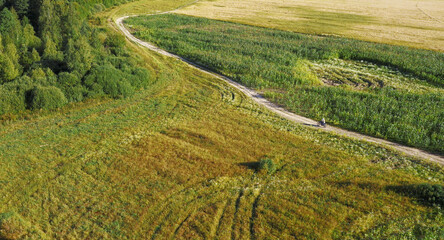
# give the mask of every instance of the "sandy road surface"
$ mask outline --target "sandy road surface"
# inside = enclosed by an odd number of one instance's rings
[[[119,17],[115,22],[121,32],[132,41],[140,45],[158,53],[173,58],[178,59],[203,72],[225,81],[233,87],[237,89],[253,100],[258,104],[265,107],[271,111],[286,119],[296,123],[301,123],[303,124],[317,126],[317,122],[313,120],[290,112],[267,100],[255,91],[235,82],[227,77],[216,73],[206,68],[174,54],[170,53],[151,44],[143,41],[137,38],[130,33],[128,29],[124,26],[123,21],[131,16]],[[337,133],[337,134],[382,145],[382,146],[391,148],[410,156],[416,157],[432,161],[444,165],[444,157],[434,154],[429,153],[419,149],[409,147],[382,139],[377,138],[342,129],[337,127],[327,126],[324,130]],[[169,13],[173,11],[163,12],[164,13],[148,14],[151,15],[157,15]]]

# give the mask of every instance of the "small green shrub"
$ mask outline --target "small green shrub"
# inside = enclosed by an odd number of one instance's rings
[[[258,170],[260,172],[264,172],[270,174],[274,173],[276,170],[276,166],[274,162],[269,158],[264,158],[259,161]]]
[[[63,106],[68,102],[62,91],[60,89],[53,86],[48,87],[36,86],[31,91],[29,95],[30,99],[29,104],[30,102],[30,109],[34,110],[39,109],[52,109],[59,108]]]

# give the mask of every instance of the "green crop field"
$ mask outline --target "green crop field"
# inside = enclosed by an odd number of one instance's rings
[[[75,83],[88,89],[85,93],[103,90],[96,95],[85,95],[83,101],[70,101],[62,106],[37,109],[3,115],[0,121],[0,239],[295,239],[440,239],[444,234],[444,216],[442,212],[444,195],[444,166],[406,156],[380,146],[289,122],[258,106],[244,95],[220,80],[176,60],[157,54],[114,35],[115,28],[106,19],[133,13],[151,13],[176,8],[192,1],[142,0],[117,6],[90,18],[90,22],[98,25],[83,25],[85,33],[96,32],[95,38],[102,42],[94,52],[97,63]],[[382,82],[425,99],[442,93],[433,68],[419,77],[415,76],[415,68],[408,74],[355,61],[336,59],[317,61],[310,59],[297,65],[312,81],[306,84],[322,83],[322,77],[332,79],[338,69],[351,76],[334,78],[335,84],[348,85],[343,89],[357,89],[365,94],[380,94],[373,85]],[[264,78],[262,88],[278,100],[283,82],[272,82]],[[54,82],[67,84],[58,93],[69,95],[74,85],[49,75],[47,80],[52,89],[60,86]],[[88,4],[78,1],[84,14],[92,14],[102,4],[109,6],[123,1],[105,1],[95,1],[94,9],[88,12]],[[125,94],[119,83],[130,81],[131,94]],[[380,79],[353,76],[352,71],[365,72],[364,76],[379,75]],[[59,60],[61,69],[70,60]],[[313,88],[313,92],[323,89],[306,85],[304,89]],[[36,91],[47,91],[46,87],[36,86]],[[364,79],[375,81],[371,87]],[[43,95],[51,102],[51,93]],[[256,81],[244,82],[255,87]],[[232,30],[227,27],[227,39]]]
[[[323,37],[299,34],[194,17],[168,14],[155,16],[132,18],[126,23],[135,30],[135,35],[179,55],[226,75],[243,84],[261,90],[270,98],[294,111],[316,119],[324,117],[331,123],[368,134],[395,140],[409,145],[444,153],[444,127],[442,121],[444,114],[443,80],[444,76],[444,53],[371,43],[334,37]],[[367,65],[361,61],[373,63]],[[337,84],[341,87],[330,87]]]

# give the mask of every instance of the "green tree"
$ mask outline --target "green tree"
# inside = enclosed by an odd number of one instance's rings
[[[18,16],[15,11],[11,11],[6,8],[4,8],[0,13],[0,34],[2,34],[4,39],[3,40],[5,45],[8,43],[13,43],[17,45],[18,45],[21,34],[22,27],[18,18]]]
[[[29,0],[14,0],[13,2],[13,6],[19,16],[23,16],[27,14],[28,13],[29,5]]]
[[[7,8],[3,8],[3,9],[0,13],[0,33],[4,35],[7,35],[9,31],[13,28],[15,24],[14,21],[14,16],[12,12],[8,9]]]
[[[42,57],[44,61],[48,63],[48,65],[51,65],[55,63],[55,62],[59,62],[63,60],[63,53],[59,51],[58,51],[56,43],[52,41],[51,37],[48,35],[47,35],[43,38],[44,40],[44,49]]]
[[[78,72],[82,76],[91,69],[91,66],[93,58],[91,47],[85,37],[81,37],[76,40],[69,39],[65,52],[65,61],[69,70]]]
[[[0,53],[0,83],[3,83],[8,82],[16,78],[19,74],[19,72],[14,63],[9,57],[2,53]]]
[[[47,45],[46,40],[51,40],[57,46],[61,45],[62,39],[60,25],[60,16],[57,12],[55,8],[55,1],[47,0],[43,0],[40,9],[39,22],[39,26],[40,36],[48,36],[51,38],[43,38],[43,43]]]

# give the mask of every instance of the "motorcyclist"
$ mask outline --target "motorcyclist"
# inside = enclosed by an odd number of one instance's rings
[[[326,127],[326,125],[325,118],[322,118],[321,122],[320,120],[320,124],[322,127]]]

